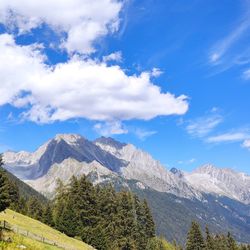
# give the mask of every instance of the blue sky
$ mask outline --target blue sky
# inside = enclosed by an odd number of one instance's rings
[[[132,143],[150,153],[168,167],[175,167],[189,171],[205,163],[211,163],[221,167],[228,167],[250,173],[250,120],[249,116],[250,98],[250,1],[244,0],[171,1],[167,0],[117,1],[101,0],[96,3],[89,1],[68,0],[35,2],[14,0],[8,1],[2,0],[0,6],[0,137],[0,150],[27,150],[32,151],[57,133],[78,133],[92,140],[100,135],[111,136],[125,142]]]

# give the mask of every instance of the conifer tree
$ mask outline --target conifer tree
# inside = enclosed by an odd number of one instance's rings
[[[15,183],[8,179],[7,187],[8,191],[9,200],[10,206],[10,208],[14,210],[18,210],[18,203],[20,198],[19,191],[18,187],[17,187],[16,183]]]
[[[27,201],[27,215],[37,220],[38,220],[42,221],[43,211],[43,207],[39,200],[38,201],[37,197],[33,196]]]
[[[145,227],[146,237],[149,238],[155,237],[155,226],[153,218],[150,210],[146,200],[144,199],[143,203],[143,207],[145,215]]]
[[[124,249],[128,248],[131,243],[130,247],[133,249],[135,242],[137,230],[137,227],[135,219],[135,214],[133,208],[133,198],[131,194],[125,191],[123,191],[118,194],[118,213],[116,219],[117,239],[115,239],[119,241],[119,245],[120,249]]]
[[[207,226],[206,228],[206,248],[204,249],[209,250],[216,250],[215,247],[213,238],[210,234],[209,228]]]
[[[49,203],[45,205],[43,210],[42,219],[44,223],[50,226],[54,226],[52,211],[51,204],[50,205]]]
[[[21,196],[18,201],[17,203],[16,210],[18,212],[22,214],[27,215],[27,199],[22,196]]]
[[[214,237],[214,241],[215,249],[218,250],[228,250],[227,247],[227,241],[224,235],[220,235],[218,234]]]
[[[5,210],[10,204],[10,199],[9,195],[8,188],[9,183],[6,175],[4,170],[1,168],[4,163],[3,162],[2,155],[0,155],[0,212]]]
[[[238,249],[236,241],[234,239],[230,233],[231,232],[228,232],[227,237],[227,244],[228,250],[237,250]]]
[[[189,232],[188,233],[186,245],[186,250],[200,250],[205,249],[205,246],[204,241],[200,227],[198,223],[193,221]]]
[[[68,188],[65,187],[59,179],[57,182],[56,195],[56,197],[54,202],[53,217],[53,221],[55,225],[56,229],[68,235],[69,236],[73,237],[77,235],[77,231],[78,225],[76,222],[79,218],[75,212],[74,205],[74,201],[70,200],[70,196],[69,191],[71,183],[72,185],[72,180]]]
[[[163,244],[161,240],[162,239],[160,239],[156,237],[150,239],[149,240],[145,249],[146,250],[166,250],[166,249]]]

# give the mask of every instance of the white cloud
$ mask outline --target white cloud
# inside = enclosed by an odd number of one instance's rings
[[[233,142],[242,141],[248,138],[250,138],[250,135],[248,133],[244,132],[230,132],[222,134],[215,136],[208,137],[206,141],[210,143],[230,142]]]
[[[0,23],[2,23],[9,29],[17,28],[20,34],[28,32],[44,23],[50,26],[53,30],[59,34],[66,34],[67,39],[60,44],[70,52],[78,52],[88,54],[95,51],[93,44],[97,39],[111,32],[117,31],[119,26],[119,14],[123,5],[123,1],[113,0],[100,0],[96,1],[88,0],[45,0],[41,1],[37,0],[1,0],[0,9]]]
[[[181,164],[185,164],[185,165],[194,163],[195,161],[196,163],[196,159],[194,158],[192,158],[188,160],[181,160],[176,163]]]
[[[99,123],[95,124],[94,128],[97,133],[103,136],[108,136],[118,134],[127,134],[128,132],[129,131],[125,128],[124,127],[121,122],[117,121],[115,121],[111,122]]]
[[[215,43],[211,48],[209,52],[208,59],[210,64],[217,67],[215,73],[219,73],[228,70],[234,66],[241,67],[245,65],[249,65],[250,61],[250,48],[248,40],[249,40],[248,35],[250,31],[250,1],[244,1],[244,12],[241,17],[239,21],[235,24],[233,28],[230,32]],[[246,80],[250,79],[250,72],[246,71],[242,73],[242,78]]]
[[[73,118],[84,118],[92,120],[107,121],[118,121],[134,119],[139,119],[148,120],[160,115],[180,115],[185,113],[188,109],[187,97],[183,95],[176,97],[170,93],[162,93],[160,88],[152,83],[151,78],[151,74],[147,72],[143,72],[139,75],[126,75],[124,71],[118,66],[107,66],[107,64],[88,59],[84,60],[76,56],[65,63],[60,63],[52,67],[50,67],[44,63],[45,58],[39,49],[39,45],[25,46],[17,45],[11,35],[0,35],[0,94],[0,105],[9,104],[26,110],[23,114],[23,118],[36,122],[45,123],[52,122],[57,120],[62,121]]]
[[[243,78],[247,80],[250,79],[250,69],[249,69],[243,72]]]
[[[239,39],[246,34],[247,34],[247,31],[250,27],[250,20],[249,15],[250,11],[248,11],[246,15],[240,23],[241,24],[238,24],[236,29],[235,29],[227,36],[223,38],[214,45],[210,53],[209,58],[210,63],[214,64],[218,64],[222,62],[220,61],[222,58],[236,42],[238,42]]]
[[[116,51],[118,52],[115,52],[103,57],[103,61],[106,62],[112,61],[115,62],[121,62],[122,60],[122,55],[121,51]]]
[[[215,136],[211,136],[207,138],[206,137],[206,142],[209,143],[236,143],[241,143],[241,146],[244,148],[250,149],[250,129],[248,128],[241,129],[243,128],[236,130],[221,134]]]
[[[243,141],[242,145],[245,149],[246,148],[250,150],[250,139],[246,139],[248,140]]]
[[[157,131],[151,131],[143,129],[137,128],[134,130],[134,134],[141,140],[144,140],[149,137],[157,133]]]
[[[223,121],[223,117],[221,115],[217,114],[208,114],[210,115],[203,116],[190,121],[189,120],[189,124],[186,127],[187,132],[191,135],[197,137],[203,137],[207,135],[217,127]],[[214,111],[211,112],[214,113]]]
[[[214,63],[220,58],[220,54],[219,54],[215,52],[213,52],[210,56],[210,60],[213,64]]]
[[[162,72],[159,68],[153,68],[151,74],[153,77],[158,77],[163,74],[163,70]]]

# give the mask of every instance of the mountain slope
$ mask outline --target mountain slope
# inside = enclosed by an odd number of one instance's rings
[[[212,232],[227,233],[229,230],[239,242],[243,242],[250,243],[250,207],[246,205],[225,197],[216,197],[212,195],[204,195],[205,200],[201,201],[196,199],[191,200],[179,197],[168,193],[164,193],[149,189],[142,190],[137,187],[132,187],[132,190],[139,195],[139,197],[147,199],[153,214],[153,216],[157,226],[157,233],[166,237],[170,241],[176,240],[177,242],[184,243],[192,220],[198,221],[202,226],[204,233],[205,231],[205,226],[208,225]]]
[[[16,232],[22,233],[27,235],[33,239],[32,235],[36,235],[36,238],[40,239],[45,238],[46,240],[44,241],[50,241],[54,243],[61,248],[67,249],[84,250],[91,250],[95,249],[81,241],[71,238],[60,232],[38,221],[31,218],[15,212],[11,210],[7,209],[4,214],[4,212],[0,212],[0,221],[4,220],[8,222],[14,230]]]
[[[175,194],[179,196],[186,197],[201,197],[200,193],[189,185],[184,181],[173,174],[164,167],[160,162],[153,159],[151,155],[137,148],[131,144],[120,144],[111,138],[102,138],[96,139],[95,144],[102,148],[104,150],[112,154],[119,159],[126,161],[128,164],[121,168],[121,175],[126,179],[135,179],[140,181],[144,183],[151,188],[161,192],[166,192]]]
[[[41,193],[48,197],[52,197],[57,185],[57,179],[60,179],[64,183],[68,183],[70,179],[73,175],[79,177],[82,175],[87,175],[91,173],[96,175],[95,182],[96,183],[102,182],[107,176],[116,176],[116,174],[96,161],[90,162],[92,163],[80,162],[71,158],[67,158],[63,162],[59,164],[57,163],[53,164],[47,174],[35,180],[29,180],[25,182]]]

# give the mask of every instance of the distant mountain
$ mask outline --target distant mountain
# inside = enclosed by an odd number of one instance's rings
[[[157,224],[158,232],[166,236],[170,240],[175,238],[181,241],[182,233],[177,238],[177,233],[187,229],[191,220],[197,218],[204,226],[206,222],[217,231],[231,230],[239,240],[250,242],[250,176],[227,169],[222,169],[209,165],[202,166],[191,173],[187,173],[174,168],[169,171],[149,154],[137,148],[133,145],[122,143],[111,138],[102,137],[92,142],[79,135],[69,134],[60,134],[43,145],[35,153],[23,152],[8,152],[4,153],[5,168],[48,197],[53,196],[57,179],[61,179],[66,184],[73,175],[78,176],[85,174],[95,183],[113,183],[118,188],[127,188],[137,192],[140,196],[149,199]],[[169,228],[175,228],[176,235],[171,235]]]
[[[250,176],[244,173],[239,173],[231,169],[220,169],[210,164],[207,164],[197,169],[191,173],[187,173],[183,176],[187,181],[191,185],[196,189],[209,194],[216,194],[221,196],[225,196],[245,203],[250,205]]]

